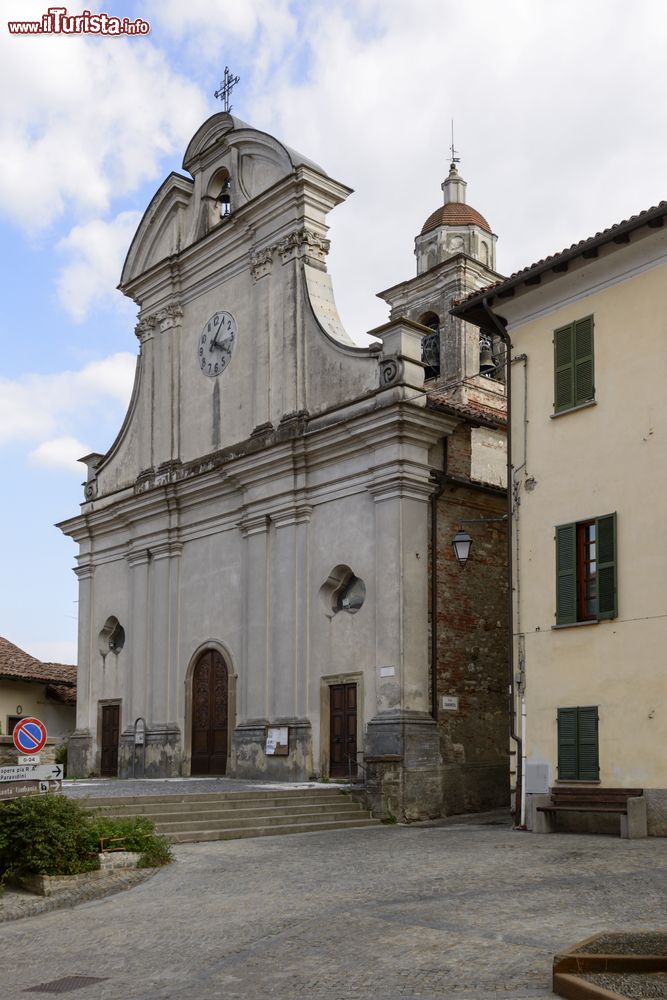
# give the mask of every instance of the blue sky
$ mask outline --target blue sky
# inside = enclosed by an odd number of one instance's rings
[[[170,170],[179,170],[189,136],[216,107],[213,97],[226,63],[242,77],[233,99],[234,113],[297,148],[356,191],[332,216],[330,265],[342,318],[354,338],[386,320],[386,309],[374,293],[414,274],[413,240],[426,217],[441,203],[440,184],[446,173],[452,116],[470,202],[486,216],[499,236],[498,268],[506,274],[667,197],[666,96],[661,54],[667,40],[667,12],[661,0],[639,0],[632,5],[616,0],[324,0],[121,0],[87,4],[87,9],[150,21],[148,36],[120,39],[86,36],[10,37],[6,20],[40,18],[49,5],[28,0],[0,0],[0,240],[4,293],[0,324],[0,452],[3,474],[0,502],[4,537],[0,599],[0,633],[41,658],[74,661],[76,654],[75,546],[52,526],[78,510],[84,469],[75,460],[88,450],[105,451],[120,427],[129,395],[137,346],[133,332],[136,308],[116,290],[125,251],[150,197]]]

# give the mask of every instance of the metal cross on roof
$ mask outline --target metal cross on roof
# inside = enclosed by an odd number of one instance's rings
[[[240,77],[232,74],[226,65],[224,72],[224,76],[219,88],[214,95],[216,99],[220,99],[223,103],[223,108],[225,112],[229,113],[232,109],[230,102],[231,93],[234,87],[239,81]]]

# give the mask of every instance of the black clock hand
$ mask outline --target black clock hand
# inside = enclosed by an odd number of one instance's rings
[[[221,342],[217,342],[217,332],[216,336],[211,343],[210,348],[211,350],[214,346],[222,351],[231,352],[231,348],[233,344],[233,338],[232,336],[225,338],[225,340]]]

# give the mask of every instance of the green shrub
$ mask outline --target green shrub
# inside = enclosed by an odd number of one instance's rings
[[[147,817],[112,817],[100,815],[93,817],[92,823],[99,842],[99,850],[116,850],[142,852],[154,835],[154,824]]]
[[[117,850],[139,852],[142,856],[138,867],[155,867],[169,863],[174,859],[166,838],[155,835],[153,822],[145,817],[110,817],[101,815],[93,818],[93,827],[99,842],[99,850]]]
[[[143,850],[138,865],[139,868],[159,867],[173,862],[173,855],[171,847],[166,838],[162,836],[153,835],[151,839],[151,844]]]
[[[69,741],[63,741],[58,747],[55,754],[55,763],[63,766],[64,771],[63,775],[66,779],[67,775],[68,742]]]
[[[97,853],[97,838],[89,816],[77,803],[60,795],[45,794],[37,796],[25,797],[0,804],[0,877],[11,875],[23,876],[32,874],[63,875],[77,874],[99,868]]]

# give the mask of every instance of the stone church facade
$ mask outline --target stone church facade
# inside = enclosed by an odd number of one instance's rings
[[[222,112],[204,123],[188,145],[181,174],[171,173],[152,199],[129,250],[119,287],[139,305],[137,374],[127,417],[108,453],[86,456],[87,480],[80,514],[59,526],[79,544],[79,647],[77,728],[70,742],[70,773],[153,777],[211,773],[286,781],[322,777],[363,777],[375,811],[408,819],[503,804],[509,796],[506,696],[504,524],[481,524],[475,557],[464,572],[456,564],[449,544],[461,519],[500,517],[504,511],[504,391],[494,343],[480,345],[486,373],[481,377],[479,330],[449,316],[452,300],[495,279],[495,238],[485,220],[465,203],[465,186],[454,164],[443,187],[445,201],[416,238],[417,276],[382,293],[392,312],[368,348],[354,345],[339,321],[327,268],[327,214],[351,193],[312,162],[271,137]]]

